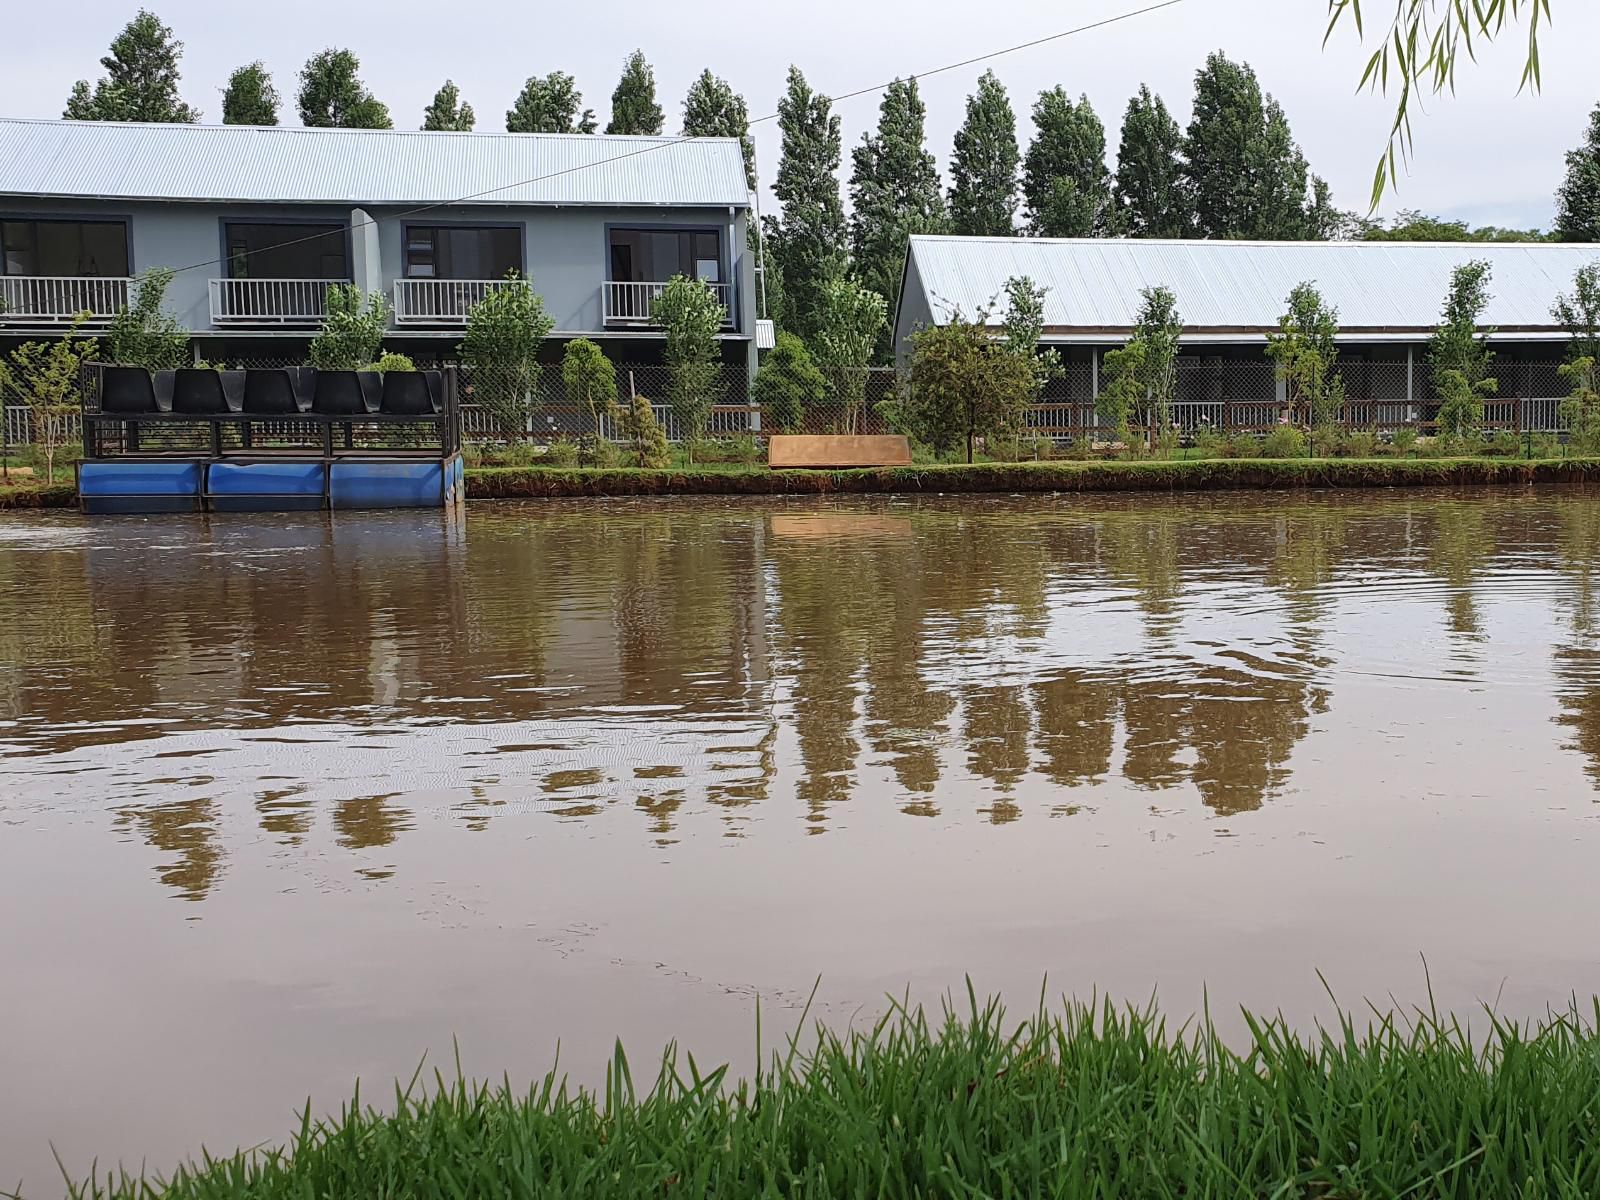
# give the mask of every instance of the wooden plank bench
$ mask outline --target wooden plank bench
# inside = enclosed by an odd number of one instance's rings
[[[774,435],[768,442],[768,464],[773,469],[792,468],[831,469],[888,466],[910,466],[912,459],[908,438],[896,435]]]

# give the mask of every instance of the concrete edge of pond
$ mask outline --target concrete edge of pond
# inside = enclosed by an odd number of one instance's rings
[[[1467,459],[1284,459],[948,464],[842,470],[771,470],[763,466],[648,470],[543,467],[471,468],[465,473],[468,499],[522,499],[697,495],[774,495],[1261,490],[1472,485],[1519,485],[1600,482],[1600,458],[1526,460],[1473,458]],[[73,484],[29,485],[0,486],[0,509],[70,508],[77,503]]]

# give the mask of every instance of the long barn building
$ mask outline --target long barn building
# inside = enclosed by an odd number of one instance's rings
[[[1044,342],[1061,350],[1066,374],[1050,386],[1046,396],[1082,416],[1099,391],[1103,354],[1125,343],[1136,321],[1143,289],[1161,285],[1173,291],[1184,326],[1179,359],[1177,418],[1185,425],[1259,426],[1275,419],[1283,388],[1263,350],[1295,285],[1310,281],[1340,316],[1339,357],[1352,423],[1382,425],[1427,419],[1436,400],[1427,353],[1455,267],[1477,258],[1492,268],[1484,325],[1494,350],[1500,402],[1491,402],[1491,416],[1531,428],[1556,428],[1558,402],[1571,390],[1558,371],[1571,336],[1550,314],[1558,295],[1571,292],[1577,269],[1600,261],[1600,244],[1529,243],[1275,242],[1106,239],[972,238],[928,235],[911,238],[895,328],[897,354],[905,365],[915,329],[988,309],[995,324],[1002,320],[1007,280],[1024,275],[1046,289]]]

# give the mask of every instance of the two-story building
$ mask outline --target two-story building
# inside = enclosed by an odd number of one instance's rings
[[[342,281],[385,296],[393,307],[390,347],[429,359],[449,357],[461,339],[470,307],[514,271],[531,280],[555,323],[548,351],[579,335],[599,341],[616,360],[657,362],[663,338],[651,319],[652,300],[666,280],[681,274],[705,280],[724,302],[724,359],[754,372],[757,318],[757,263],[746,243],[752,205],[738,140],[140,124],[0,119],[0,343],[59,331],[83,311],[100,328],[127,302],[141,272],[158,266],[175,270],[165,306],[194,336],[196,353],[214,361],[296,357],[324,319],[329,285]]]

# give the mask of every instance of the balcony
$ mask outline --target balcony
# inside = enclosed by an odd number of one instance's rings
[[[81,313],[88,312],[90,326],[105,326],[118,311],[127,305],[134,280],[124,277],[0,276],[0,326],[68,325]]]
[[[626,326],[649,327],[657,324],[651,315],[654,302],[666,286],[666,282],[629,282],[607,281],[602,289],[604,323],[609,326]],[[733,327],[732,286],[725,283],[708,283],[724,309],[724,327]]]
[[[429,279],[431,278],[397,280],[394,286],[394,311],[396,323],[400,325],[465,325],[470,310],[491,292],[506,287],[509,280]]]
[[[284,327],[321,325],[327,314],[327,298],[330,287],[347,281],[320,279],[210,279],[209,284],[211,321],[214,326],[269,326]]]

